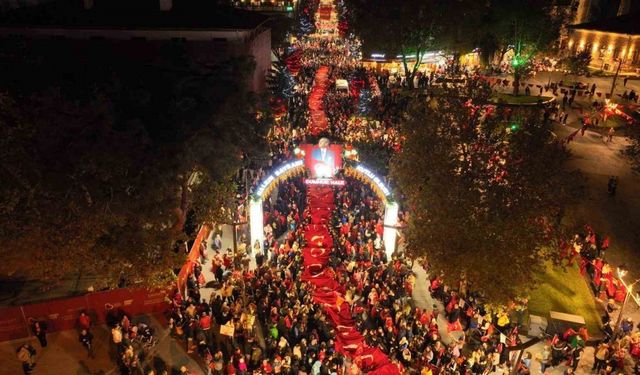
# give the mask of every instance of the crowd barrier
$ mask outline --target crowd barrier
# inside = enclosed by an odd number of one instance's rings
[[[135,289],[124,288],[120,289],[91,293],[82,296],[48,301],[40,303],[20,306],[0,307],[0,342],[28,337],[31,333],[31,323],[35,320],[46,322],[48,333],[76,328],[80,312],[85,311],[95,324],[104,324],[110,311],[123,311],[131,316],[153,313],[158,313],[166,311],[170,305],[167,301],[170,296],[167,290],[150,291],[146,289]],[[187,259],[178,276],[178,289],[184,294],[187,279],[193,268],[193,264],[200,257],[200,246],[208,237],[212,230],[212,225],[204,224],[200,229],[187,257]]]
[[[151,291],[144,289],[117,289],[102,292],[90,293],[83,296],[49,301],[35,304],[13,307],[0,307],[0,342],[28,337],[31,333],[30,324],[35,320],[45,322],[48,332],[67,330],[77,327],[77,322],[80,312],[84,311],[91,317],[93,322],[99,324],[105,323],[110,310],[114,312],[120,310],[132,316],[153,313],[165,312],[169,306],[167,302],[168,294],[166,290]]]
[[[187,258],[178,275],[177,284],[178,290],[182,296],[186,296],[186,291],[187,279],[193,271],[193,267],[199,260],[201,254],[200,249],[202,243],[207,240],[212,231],[213,227],[211,224],[204,223],[201,227],[187,257]]]

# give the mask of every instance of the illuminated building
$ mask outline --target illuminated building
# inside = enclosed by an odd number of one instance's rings
[[[590,67],[596,70],[615,71],[620,62],[622,71],[638,72],[640,68],[640,11],[628,14],[569,26],[569,34],[564,46],[572,54],[586,50],[591,51],[591,63]]]

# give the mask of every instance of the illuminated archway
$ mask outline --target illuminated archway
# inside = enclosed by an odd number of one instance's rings
[[[385,205],[383,239],[388,260],[391,260],[391,255],[395,252],[397,233],[397,222],[399,209],[399,205],[395,200],[390,189],[382,179],[361,163],[351,167],[344,168],[345,175],[358,179],[368,184]]]
[[[264,242],[264,225],[263,204],[264,198],[268,196],[278,184],[294,176],[304,173],[305,169],[304,160],[297,160],[284,164],[276,169],[262,180],[255,191],[249,199],[250,230],[251,246],[253,247],[256,241],[259,241],[260,249],[262,249]]]
[[[305,173],[305,166],[303,160],[297,160],[284,164],[276,169],[261,181],[256,190],[249,200],[249,205],[251,244],[252,247],[258,241],[261,250],[264,244],[264,221],[263,204],[264,200],[273,190],[280,183],[290,178]],[[397,232],[397,222],[399,206],[393,197],[391,191],[384,181],[369,169],[361,163],[356,165],[345,167],[344,171],[345,175],[359,180],[369,185],[378,197],[385,205],[383,240],[387,257],[390,261],[391,255],[395,252]]]

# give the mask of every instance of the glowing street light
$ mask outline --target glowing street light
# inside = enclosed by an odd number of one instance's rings
[[[636,304],[640,306],[640,302],[637,297],[633,295],[633,287],[636,283],[640,282],[640,279],[635,280],[632,284],[626,284],[624,280],[624,276],[626,276],[628,272],[627,266],[622,265],[617,268],[617,275],[620,281],[625,288],[626,292],[620,311],[616,320],[615,329],[614,335],[617,335],[620,327],[625,306],[630,296],[633,298]]]

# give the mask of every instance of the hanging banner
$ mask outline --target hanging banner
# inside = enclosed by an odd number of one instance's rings
[[[310,172],[310,176],[312,179],[323,178],[333,178],[338,171],[342,168],[342,146],[340,145],[330,144],[329,138],[321,138],[317,145],[305,144],[300,147],[305,153],[305,165]]]
[[[22,313],[21,307],[4,307],[0,309],[0,341],[6,341],[26,337],[29,335],[29,329]]]

